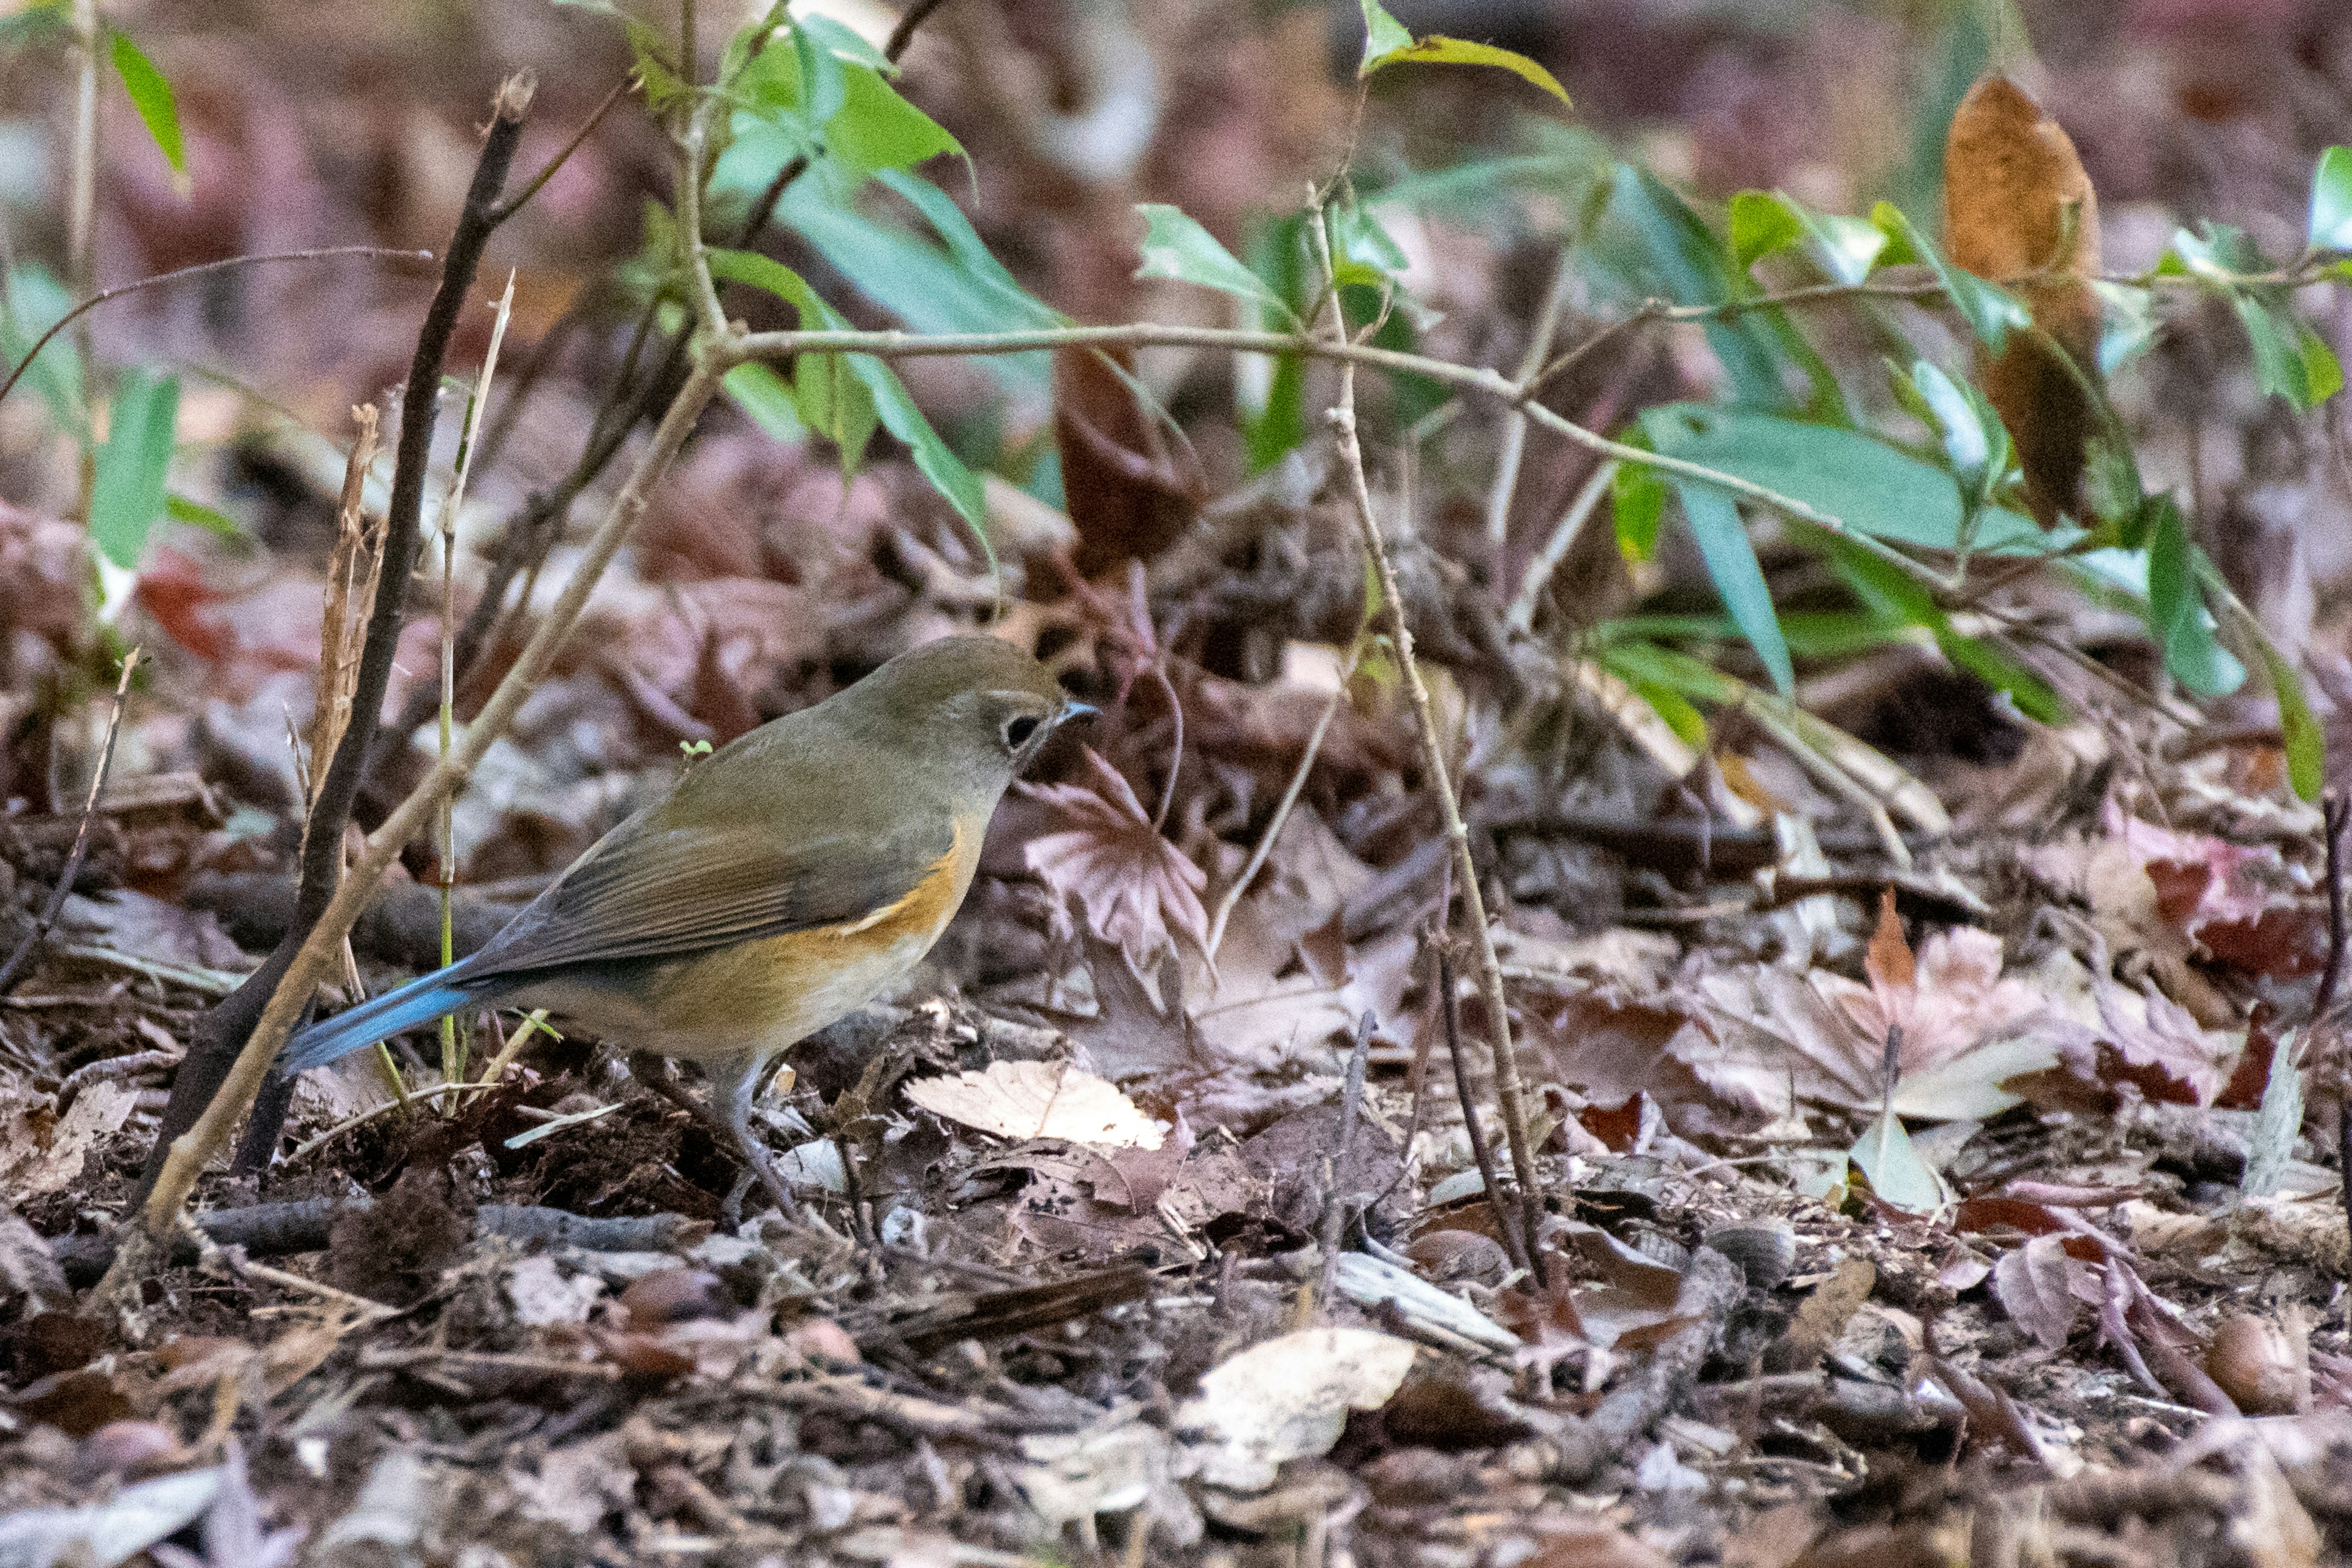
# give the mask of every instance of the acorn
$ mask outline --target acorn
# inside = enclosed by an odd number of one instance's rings
[[[2306,1342],[2302,1334],[2256,1316],[2239,1314],[2225,1318],[2217,1327],[2204,1363],[2208,1375],[2248,1415],[2290,1415],[2308,1408],[2311,1392]]]

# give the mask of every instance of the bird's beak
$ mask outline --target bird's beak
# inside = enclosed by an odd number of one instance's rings
[[[1081,701],[1070,700],[1066,702],[1056,721],[1056,727],[1074,721],[1090,721],[1100,717],[1100,710],[1093,705]]]

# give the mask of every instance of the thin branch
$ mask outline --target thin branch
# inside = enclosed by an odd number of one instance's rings
[[[946,0],[916,0],[904,12],[889,35],[884,48],[885,58],[894,64],[899,60],[918,30],[944,4]]]
[[[501,225],[532,199],[576,153],[609,112],[622,100],[633,83],[635,77],[625,76],[615,83],[572,136],[528,183],[491,210],[490,220],[494,226]]]
[[[362,257],[428,263],[435,259],[431,251],[366,246],[346,246],[234,257],[189,266],[91,294],[72,307],[43,333],[0,384],[0,399],[5,399],[41,352],[59,331],[89,310],[121,297],[196,277],[257,265]]]
[[[1534,1206],[1540,1202],[1517,1060],[1512,1040],[1504,983],[1487,920],[1468,834],[1453,786],[1432,701],[1415,658],[1405,602],[1369,489],[1356,416],[1354,391],[1355,363],[1343,363],[1338,404],[1328,413],[1365,548],[1377,571],[1391,641],[1402,673],[1429,784],[1436,795],[1445,834],[1453,847],[1465,917],[1476,943],[1490,1018],[1497,1089],[1515,1177],[1528,1212],[1527,1233],[1532,1237]],[[1541,1282],[1541,1261],[1530,1249],[1530,1260]],[[1319,238],[1319,222],[1311,230]]]
[[[1354,1151],[1369,1061],[1369,1051],[1377,1019],[1370,1008],[1361,1015],[1345,1071],[1336,1160],[1331,1168],[1319,1229],[1321,1269],[1316,1301],[1328,1313],[1333,1294],[1338,1260],[1345,1233],[1348,1204],[1341,1186],[1354,1167]]]
[[[0,967],[0,995],[6,995],[21,970],[46,940],[72,889],[87,853],[90,831],[110,772],[131,678],[141,658],[141,649],[135,647],[124,658],[96,770],[90,784],[76,834],[55,885],[37,921]]]
[[[1316,722],[1285,792],[1244,867],[1222,896],[1213,917],[1205,944],[1205,956],[1213,964],[1228,921],[1237,903],[1267,858],[1309,776],[1328,731],[1360,659],[1364,640],[1360,636],[1351,647],[1336,686]]]
[[[1581,531],[1602,498],[1609,493],[1620,466],[1615,459],[1601,461],[1561,516],[1539,554],[1531,563],[1507,614],[1507,626],[1515,632],[1526,633],[1531,628],[1535,612],[1552,576],[1581,534]]]
[[[283,975],[224,1083],[194,1126],[173,1142],[142,1209],[138,1230],[127,1237],[110,1269],[107,1289],[118,1292],[151,1267],[201,1173],[221,1148],[254,1098],[296,1019],[392,862],[446,795],[465,781],[551,665],[598,583],[645,509],[650,489],[667,470],[718,385],[719,370],[706,359],[689,378],[589,543],[578,566],[516,662],[449,756],[441,759],[366,842],[357,861],[282,971]]]
[[[1486,528],[1493,581],[1499,586],[1505,563],[1509,516],[1517,488],[1528,430],[1528,419],[1515,408],[1507,415],[1486,509]],[[1564,243],[1515,379],[1522,385],[1529,384],[1545,364],[1574,281],[1573,251]]]
[[[516,150],[534,87],[525,74],[502,83],[465,203],[444,257],[441,279],[421,325],[402,401],[401,425],[383,542],[383,586],[373,607],[352,692],[350,721],[323,772],[302,849],[294,917],[287,935],[265,963],[201,1022],[174,1084],[142,1176],[150,1187],[166,1168],[172,1148],[197,1125],[228,1127],[215,1119],[224,1084],[251,1032],[286,994],[280,982],[292,973],[297,955],[310,951],[323,912],[342,895],[344,834],[381,717],[404,620],[405,586],[418,551],[420,521],[443,370],[449,343],[495,226],[490,219]],[[290,1096],[290,1084],[282,1079],[257,1120],[254,1135],[274,1141]],[[324,969],[310,972],[295,1007],[304,1006]],[[233,1114],[241,1116],[255,1091],[237,1093]],[[159,1240],[170,1235],[167,1222],[152,1232]]]
[[[1460,1037],[1458,983],[1452,963],[1449,936],[1438,929],[1430,937],[1437,968],[1441,1014],[1452,1071],[1467,1137],[1490,1211],[1501,1241],[1515,1266],[1534,1275],[1532,1252],[1512,1211],[1480,1119],[1469,1079]]]

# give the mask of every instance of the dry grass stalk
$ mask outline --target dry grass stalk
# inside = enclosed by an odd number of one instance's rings
[[[307,742],[308,754],[313,761],[306,788],[306,805],[314,804],[326,772],[321,760],[332,756],[350,721],[363,643],[381,581],[387,520],[382,513],[368,518],[363,508],[364,485],[379,445],[379,412],[373,404],[353,407],[358,434],[346,468],[339,510],[339,531],[327,572],[317,698]]]

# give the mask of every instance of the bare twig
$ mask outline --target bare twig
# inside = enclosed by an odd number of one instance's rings
[[[1528,425],[1525,415],[1515,409],[1507,410],[1487,504],[1486,523],[1492,580],[1499,587],[1503,581],[1509,516],[1517,488]],[[1564,244],[1515,379],[1524,386],[1538,374],[1547,359],[1575,278],[1571,249]]]
[[[531,179],[491,211],[492,226],[502,224],[530,201],[575,153],[608,113],[624,97],[632,84],[634,77],[625,76],[614,84],[572,137]]]
[[[1360,637],[1350,648],[1337,684],[1313,728],[1287,787],[1244,867],[1221,897],[1212,921],[1205,944],[1205,955],[1213,963],[1227,923],[1241,897],[1263,866],[1305,785],[1360,658],[1365,640]]]
[[[2315,1043],[2333,1006],[2346,963],[2347,939],[2347,900],[2341,846],[2347,820],[2352,818],[2352,804],[2336,791],[2325,791],[2322,801],[2326,883],[2329,919],[2329,945],[2326,962],[2305,1032]],[[2339,1179],[2339,1197],[2348,1226],[2352,1226],[2352,1065],[2344,1061],[2340,1041],[2336,1054]]]
[[[1507,623],[1512,631],[1525,633],[1532,627],[1535,612],[1555,572],[1575,544],[1595,508],[1609,492],[1620,466],[1615,459],[1601,461],[1559,521],[1537,558],[1531,563],[1507,613]]]
[[[1431,699],[1415,658],[1405,602],[1369,489],[1354,406],[1354,363],[1347,362],[1341,368],[1339,399],[1328,415],[1362,538],[1380,581],[1391,639],[1397,654],[1420,744],[1423,769],[1435,794],[1446,836],[1453,848],[1465,919],[1477,949],[1490,1022],[1497,1093],[1516,1182],[1530,1217],[1540,1198],[1526,1115],[1521,1078],[1510,1031],[1507,994],[1486,911],[1467,829],[1456,798]],[[1540,1261],[1529,1247],[1530,1260],[1541,1280]]]
[[[265,264],[362,257],[425,263],[435,259],[431,251],[362,246],[347,246],[234,257],[182,268],[89,295],[58,318],[37,341],[0,384],[0,399],[4,399],[58,332],[94,309],[119,298],[197,277]]]
[[[9,992],[21,970],[47,936],[70,893],[88,850],[89,834],[110,767],[130,681],[141,658],[141,649],[134,647],[123,660],[97,766],[88,792],[79,824],[55,885],[37,919],[0,967],[0,996]]]
[[[1333,1293],[1336,1269],[1346,1225],[1348,1204],[1342,1184],[1349,1180],[1354,1165],[1354,1149],[1368,1067],[1370,1044],[1376,1024],[1375,1014],[1368,1008],[1360,1019],[1344,1076],[1337,1155],[1328,1187],[1319,1230],[1321,1274],[1315,1301],[1328,1313]]]
[[[1441,1013],[1454,1083],[1475,1163],[1480,1173],[1486,1201],[1501,1240],[1514,1265],[1534,1275],[1533,1251],[1522,1232],[1504,1188],[1477,1110],[1460,1040],[1458,985],[1451,957],[1450,938],[1440,929],[1430,935],[1437,969]]]
[[[303,847],[294,921],[285,940],[236,993],[208,1014],[191,1042],[142,1175],[142,1188],[153,1193],[173,1145],[209,1118],[218,1092],[269,1010],[327,909],[341,897],[343,836],[380,719],[404,619],[404,581],[415,555],[441,379],[448,345],[493,228],[492,214],[517,146],[534,87],[527,75],[501,85],[471,184],[444,258],[442,278],[421,326],[405,387],[383,553],[395,589],[377,595],[352,694],[350,722],[324,770]],[[274,1142],[292,1091],[282,1078],[253,1129],[253,1139]],[[176,1198],[150,1228],[155,1238],[167,1237]],[[294,1007],[305,1006],[324,966],[312,970]],[[255,1090],[236,1094],[231,1117],[242,1115]]]

